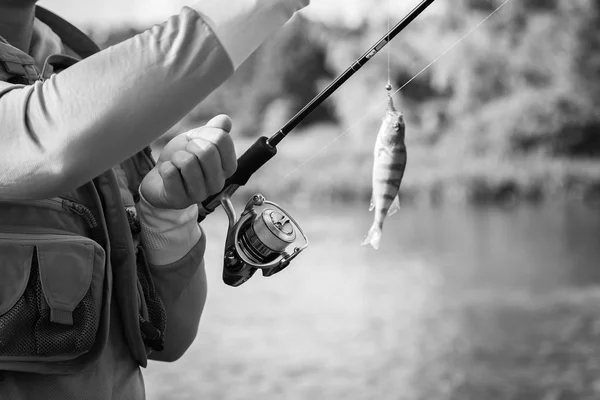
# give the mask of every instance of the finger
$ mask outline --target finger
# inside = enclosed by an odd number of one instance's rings
[[[200,139],[189,141],[186,147],[186,151],[195,155],[200,164],[204,178],[204,181],[208,195],[211,195],[217,193],[223,188],[225,181],[225,174],[222,167],[222,162],[219,151],[214,143]]]
[[[191,130],[187,132],[188,139],[191,139],[203,136],[203,132],[210,129],[213,129],[225,131],[226,133],[230,133],[233,125],[231,118],[224,114],[222,114],[215,117],[208,121],[205,125]]]
[[[164,201],[167,201],[167,199],[181,199],[185,198],[186,194],[185,189],[182,178],[178,170],[171,162],[167,161],[162,163],[158,166],[158,172],[161,177],[163,182],[164,192]]]
[[[237,161],[234,144],[230,136],[222,131],[216,132],[207,132],[208,134],[200,138],[194,140],[199,140],[209,142],[213,144],[217,150],[219,155],[221,168],[224,172],[226,177],[230,177],[237,170]],[[186,145],[186,150],[193,152],[196,150],[189,150]],[[192,140],[188,142],[188,146],[193,142]]]
[[[208,197],[205,180],[202,168],[198,158],[193,154],[186,151],[178,151],[173,156],[171,160],[174,166],[177,167],[183,180],[183,183],[187,196],[195,202],[198,203],[202,201]]]
[[[190,141],[199,139],[208,141],[214,144],[219,152],[222,167],[227,177],[231,176],[237,168],[237,162],[234,142],[229,134],[220,129],[209,127],[203,127],[190,136]]]
[[[226,178],[228,178],[236,172],[237,168],[237,158],[235,150],[235,146],[232,139],[228,134],[224,134],[222,138],[223,140],[216,144],[218,148],[221,160],[222,168],[225,174]]]
[[[235,145],[229,133],[232,127],[232,122],[230,117],[224,114],[222,114],[213,118],[204,126],[187,132],[188,141],[199,138],[205,139],[215,143],[220,153],[222,161],[222,165],[226,175],[228,177],[234,174],[237,168],[237,160],[235,152]]]

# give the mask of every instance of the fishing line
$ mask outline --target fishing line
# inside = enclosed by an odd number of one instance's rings
[[[465,34],[460,39],[432,61],[410,79],[397,90],[390,94],[392,96],[398,93],[438,61],[451,51],[494,15],[502,8],[512,0],[506,0],[485,18]],[[354,128],[363,120],[378,110],[381,110],[381,106],[385,105],[388,100],[385,100],[373,107],[364,115],[355,122],[348,128],[326,145],[313,154],[312,156],[284,176],[283,179],[285,179],[299,170],[305,165],[314,159],[338,140]]]
[[[391,86],[391,45],[392,44],[388,44],[387,52],[387,64],[388,82],[387,80],[388,87]],[[387,21],[387,30],[388,34],[387,37],[388,43],[390,42],[390,36],[391,4],[391,0],[388,0]]]

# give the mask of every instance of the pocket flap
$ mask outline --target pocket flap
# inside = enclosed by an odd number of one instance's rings
[[[33,245],[19,245],[4,243],[0,243],[0,278],[0,315],[4,314],[14,306],[18,300],[23,294],[29,280],[32,258],[34,249]]]
[[[73,324],[72,312],[89,290],[92,279],[94,263],[95,248],[93,244],[70,242],[56,242],[52,243],[41,243],[36,245],[39,265],[40,279],[45,299],[51,310],[51,322],[69,325]]]

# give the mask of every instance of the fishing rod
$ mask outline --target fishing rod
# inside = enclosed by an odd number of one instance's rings
[[[261,269],[264,276],[270,276],[284,269],[309,243],[298,225],[288,213],[276,204],[265,200],[259,193],[251,197],[238,221],[230,198],[239,188],[247,183],[252,175],[276,155],[278,144],[299,124],[328,98],[432,4],[436,0],[423,0],[382,38],[294,116],[278,131],[269,138],[262,136],[245,152],[237,160],[237,170],[225,183],[224,187],[220,192],[209,197],[199,205],[199,223],[221,204],[229,219],[229,228],[225,248],[225,262],[223,276],[225,283],[231,286],[238,286],[250,279],[257,269]]]
[[[419,4],[413,10],[362,56],[358,59],[344,72],[294,116],[277,132],[271,138],[261,137],[243,154],[239,157],[237,170],[226,182],[224,188],[218,193],[207,198],[202,204],[204,210],[203,215],[198,222],[203,220],[204,216],[214,211],[220,204],[220,197],[224,194],[232,195],[240,186],[244,186],[253,174],[271,159],[277,152],[276,146],[299,124],[348,80],[415,19],[436,0],[424,0]]]

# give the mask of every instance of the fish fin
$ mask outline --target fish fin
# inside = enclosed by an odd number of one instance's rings
[[[400,209],[399,195],[397,195],[391,205],[388,211],[387,215],[388,217],[393,215],[399,211]]]
[[[382,233],[381,229],[376,225],[378,224],[373,224],[364,240],[363,240],[362,244],[363,246],[368,245],[370,244],[375,250],[379,249],[380,242],[382,234]]]
[[[369,212],[373,211],[375,208],[375,203],[373,199],[373,197],[371,197],[369,209]]]

